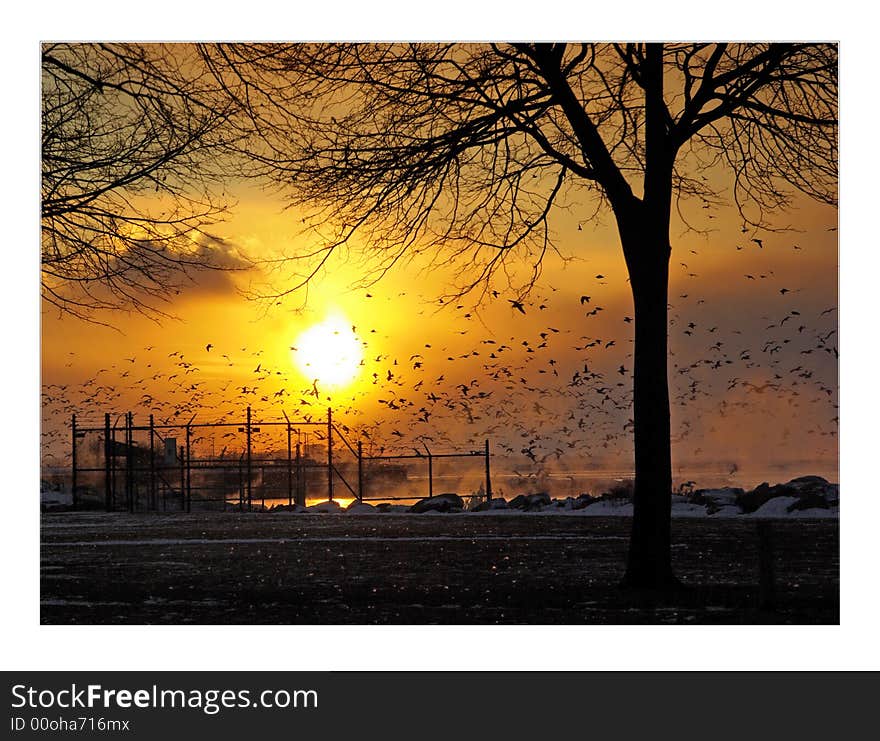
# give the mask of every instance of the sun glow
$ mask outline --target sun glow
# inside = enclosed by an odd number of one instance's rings
[[[353,328],[343,317],[335,316],[313,326],[301,334],[291,348],[295,362],[303,375],[310,381],[316,381],[323,386],[336,388],[347,385],[355,379],[363,359],[363,347]]]

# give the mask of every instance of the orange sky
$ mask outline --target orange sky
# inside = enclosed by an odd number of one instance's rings
[[[356,287],[364,271],[359,255],[337,256],[311,285],[305,309],[300,295],[280,306],[254,302],[240,294],[268,277],[261,268],[237,273],[204,273],[167,308],[178,319],[159,324],[137,315],[113,314],[111,329],[44,312],[42,322],[44,461],[63,461],[67,439],[59,430],[74,410],[85,423],[98,421],[103,412],[133,411],[139,419],[153,412],[157,420],[186,421],[195,412],[202,421],[235,416],[249,403],[260,418],[322,413],[331,404],[338,419],[353,429],[365,427],[375,447],[405,448],[426,440],[436,448],[466,447],[489,436],[509,467],[626,468],[631,457],[630,413],[632,310],[622,257],[611,222],[591,223],[575,208],[556,212],[552,225],[559,247],[570,260],[548,255],[539,281],[520,314],[504,290],[475,307],[470,297],[441,307],[437,300],[455,270],[430,267],[425,257],[397,267],[374,287]],[[786,462],[802,473],[836,466],[837,338],[837,311],[822,312],[837,305],[836,209],[807,203],[775,224],[796,227],[795,232],[743,234],[733,209],[701,210],[688,214],[691,224],[707,233],[687,232],[680,222],[673,225],[670,331],[674,461],[679,468],[697,463],[759,467]],[[346,316],[364,345],[365,362],[352,385],[314,397],[312,381],[299,371],[289,349],[301,332],[331,314]],[[227,249],[258,259],[296,250],[298,220],[279,200],[256,189],[239,188],[229,221],[213,230],[227,240]],[[581,385],[571,385],[586,366],[600,375]]]

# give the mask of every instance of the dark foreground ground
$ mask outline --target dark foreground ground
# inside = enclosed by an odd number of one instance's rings
[[[837,623],[839,619],[839,541],[837,520],[773,521],[775,606],[760,605],[757,523],[740,519],[679,519],[673,521],[675,570],[690,589],[675,598],[658,602],[619,590],[631,522],[627,519],[536,515],[371,515],[209,514],[139,515],[58,513],[41,516],[41,622],[45,624],[198,623],[330,623]]]

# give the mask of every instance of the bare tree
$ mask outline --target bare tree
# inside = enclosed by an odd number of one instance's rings
[[[133,308],[152,315],[164,313],[158,308],[181,288],[189,272],[202,268],[233,267],[235,262],[216,254],[217,243],[205,230],[223,214],[224,206],[216,195],[226,110],[206,106],[202,101],[210,76],[198,76],[192,47],[118,44],[46,44],[42,47],[42,294],[44,301],[71,315],[94,320],[101,309]]]
[[[676,584],[670,561],[671,452],[667,356],[667,312],[671,209],[681,200],[695,198],[715,204],[727,197],[740,209],[745,229],[763,224],[765,214],[785,208],[796,190],[833,204],[837,186],[837,50],[829,44],[445,44],[219,45],[201,49],[229,99],[240,106],[253,172],[271,175],[287,192],[294,205],[339,228],[316,247],[317,266],[296,273],[285,292],[301,287],[334,251],[362,236],[386,267],[411,252],[435,248],[444,256],[467,255],[469,272],[462,287],[484,290],[510,259],[527,259],[539,270],[541,258],[553,245],[548,221],[562,199],[585,193],[615,218],[631,284],[635,316],[634,385],[635,487],[634,516],[625,583],[634,587],[665,588]],[[733,176],[729,194],[701,173],[720,164]]]

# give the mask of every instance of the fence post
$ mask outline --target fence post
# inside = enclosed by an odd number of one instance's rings
[[[288,507],[292,506],[293,498],[292,460],[291,433],[291,429],[289,421],[287,423],[287,474],[288,496]]]
[[[363,461],[362,440],[357,440],[358,478],[358,501],[362,503],[363,501]]]
[[[71,425],[72,430],[71,445],[71,454],[72,470],[71,485],[72,507],[76,510],[78,504],[77,491],[77,471],[76,448],[77,435],[76,422],[76,415],[73,413]]]
[[[189,423],[186,428],[186,510],[188,514],[191,510],[191,428]]]
[[[129,413],[125,412],[123,416],[124,425],[123,430],[123,506],[127,511],[131,511],[131,498],[129,488],[129,483],[130,479],[129,470],[130,465],[129,454],[130,449],[129,442]]]
[[[111,469],[112,444],[111,440],[110,413],[105,413],[105,493],[105,509],[109,512],[112,508],[112,492]]]
[[[127,504],[129,511],[133,513],[135,510],[133,473],[133,455],[132,451],[133,445],[133,416],[131,412],[126,412],[126,490]]]
[[[328,472],[328,500],[332,502],[333,500],[333,460],[332,437],[332,411],[330,407],[328,407],[327,418],[327,428]]]
[[[428,473],[429,493],[429,497],[433,497],[433,463],[432,456],[431,452],[425,444],[423,443],[427,453],[428,459]]]
[[[244,487],[243,466],[242,462],[244,455],[243,453],[239,458],[238,466],[239,482],[239,512],[242,512],[244,508]]]
[[[117,500],[117,494],[116,490],[117,478],[117,459],[115,443],[116,427],[118,424],[118,416],[112,426],[110,431],[111,437],[111,465],[110,469],[111,487],[111,509],[115,511]]]
[[[301,444],[298,439],[296,446],[296,503],[301,506],[305,506],[305,495],[303,483],[303,473],[301,451]]]
[[[252,509],[252,459],[251,436],[251,407],[247,406],[246,429],[246,443],[247,447],[246,454],[246,488],[248,512]]]
[[[180,470],[180,484],[181,506],[181,510],[185,509],[186,496],[185,495],[185,482],[186,478],[185,471],[185,447],[182,445],[178,447],[178,454]]]
[[[489,440],[486,438],[485,445],[485,457],[486,497],[487,502],[492,499],[492,495],[490,471],[490,457]]]
[[[158,510],[158,506],[156,494],[156,481],[155,458],[155,448],[154,444],[155,436],[154,416],[150,413],[149,420],[150,452],[150,508],[154,510]]]

